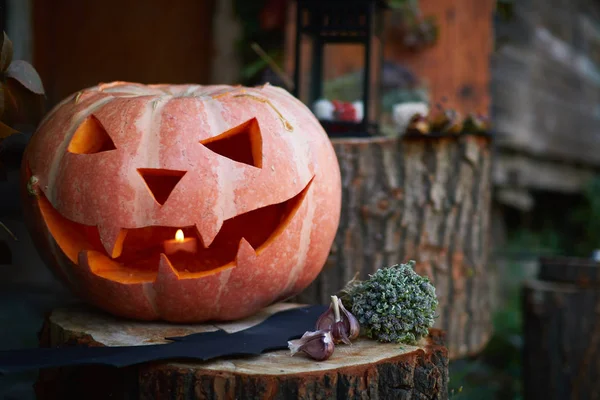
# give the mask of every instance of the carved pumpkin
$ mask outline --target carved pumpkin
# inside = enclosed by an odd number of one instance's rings
[[[180,321],[231,320],[246,317],[266,306],[300,292],[314,280],[325,263],[338,226],[341,203],[341,186],[338,162],[328,137],[311,112],[285,90],[268,85],[256,88],[185,85],[148,85],[117,82],[89,88],[61,102],[46,116],[26,149],[22,167],[27,221],[36,244],[45,259],[65,282],[88,301],[111,313],[135,319]],[[174,241],[177,234],[197,243],[195,252],[177,251],[167,255],[165,244]]]

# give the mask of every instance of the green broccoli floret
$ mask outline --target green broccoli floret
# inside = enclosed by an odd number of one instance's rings
[[[411,260],[406,264],[402,264],[380,269],[373,274],[365,281],[353,281],[344,289],[343,297],[368,337],[384,342],[391,342],[413,344],[429,333],[429,329],[434,323],[435,313],[438,303],[434,287],[427,277],[420,277],[413,269],[415,262]]]

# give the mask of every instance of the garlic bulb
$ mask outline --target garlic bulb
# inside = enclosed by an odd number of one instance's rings
[[[322,361],[327,359],[334,353],[334,343],[331,331],[327,330],[320,330],[313,332],[307,332],[299,339],[288,341],[288,345],[292,356],[301,351],[317,361]]]

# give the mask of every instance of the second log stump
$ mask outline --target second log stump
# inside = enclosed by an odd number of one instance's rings
[[[561,257],[541,258],[538,278],[526,283],[523,288],[523,317],[524,347],[523,362],[524,398],[530,400],[600,399],[600,365],[599,361],[600,347],[600,263],[584,259]]]
[[[343,200],[340,224],[329,259],[317,280],[297,298],[299,302],[328,303],[330,295],[338,291],[358,272],[362,280],[379,268],[415,259],[417,273],[428,276],[435,286],[439,301],[437,328],[447,331],[447,345],[452,359],[479,352],[486,344],[491,334],[491,289],[488,268],[489,229],[491,206],[491,186],[492,140],[487,136],[468,135],[436,137],[424,136],[415,138],[391,138],[381,137],[332,140],[340,165],[342,180]]]

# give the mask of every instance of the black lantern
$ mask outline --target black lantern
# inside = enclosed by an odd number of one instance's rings
[[[382,30],[383,20],[383,11],[386,7],[384,0],[297,0],[294,88],[294,94],[312,110],[330,136],[369,136],[378,134],[378,122],[380,110],[380,86],[383,56]]]

